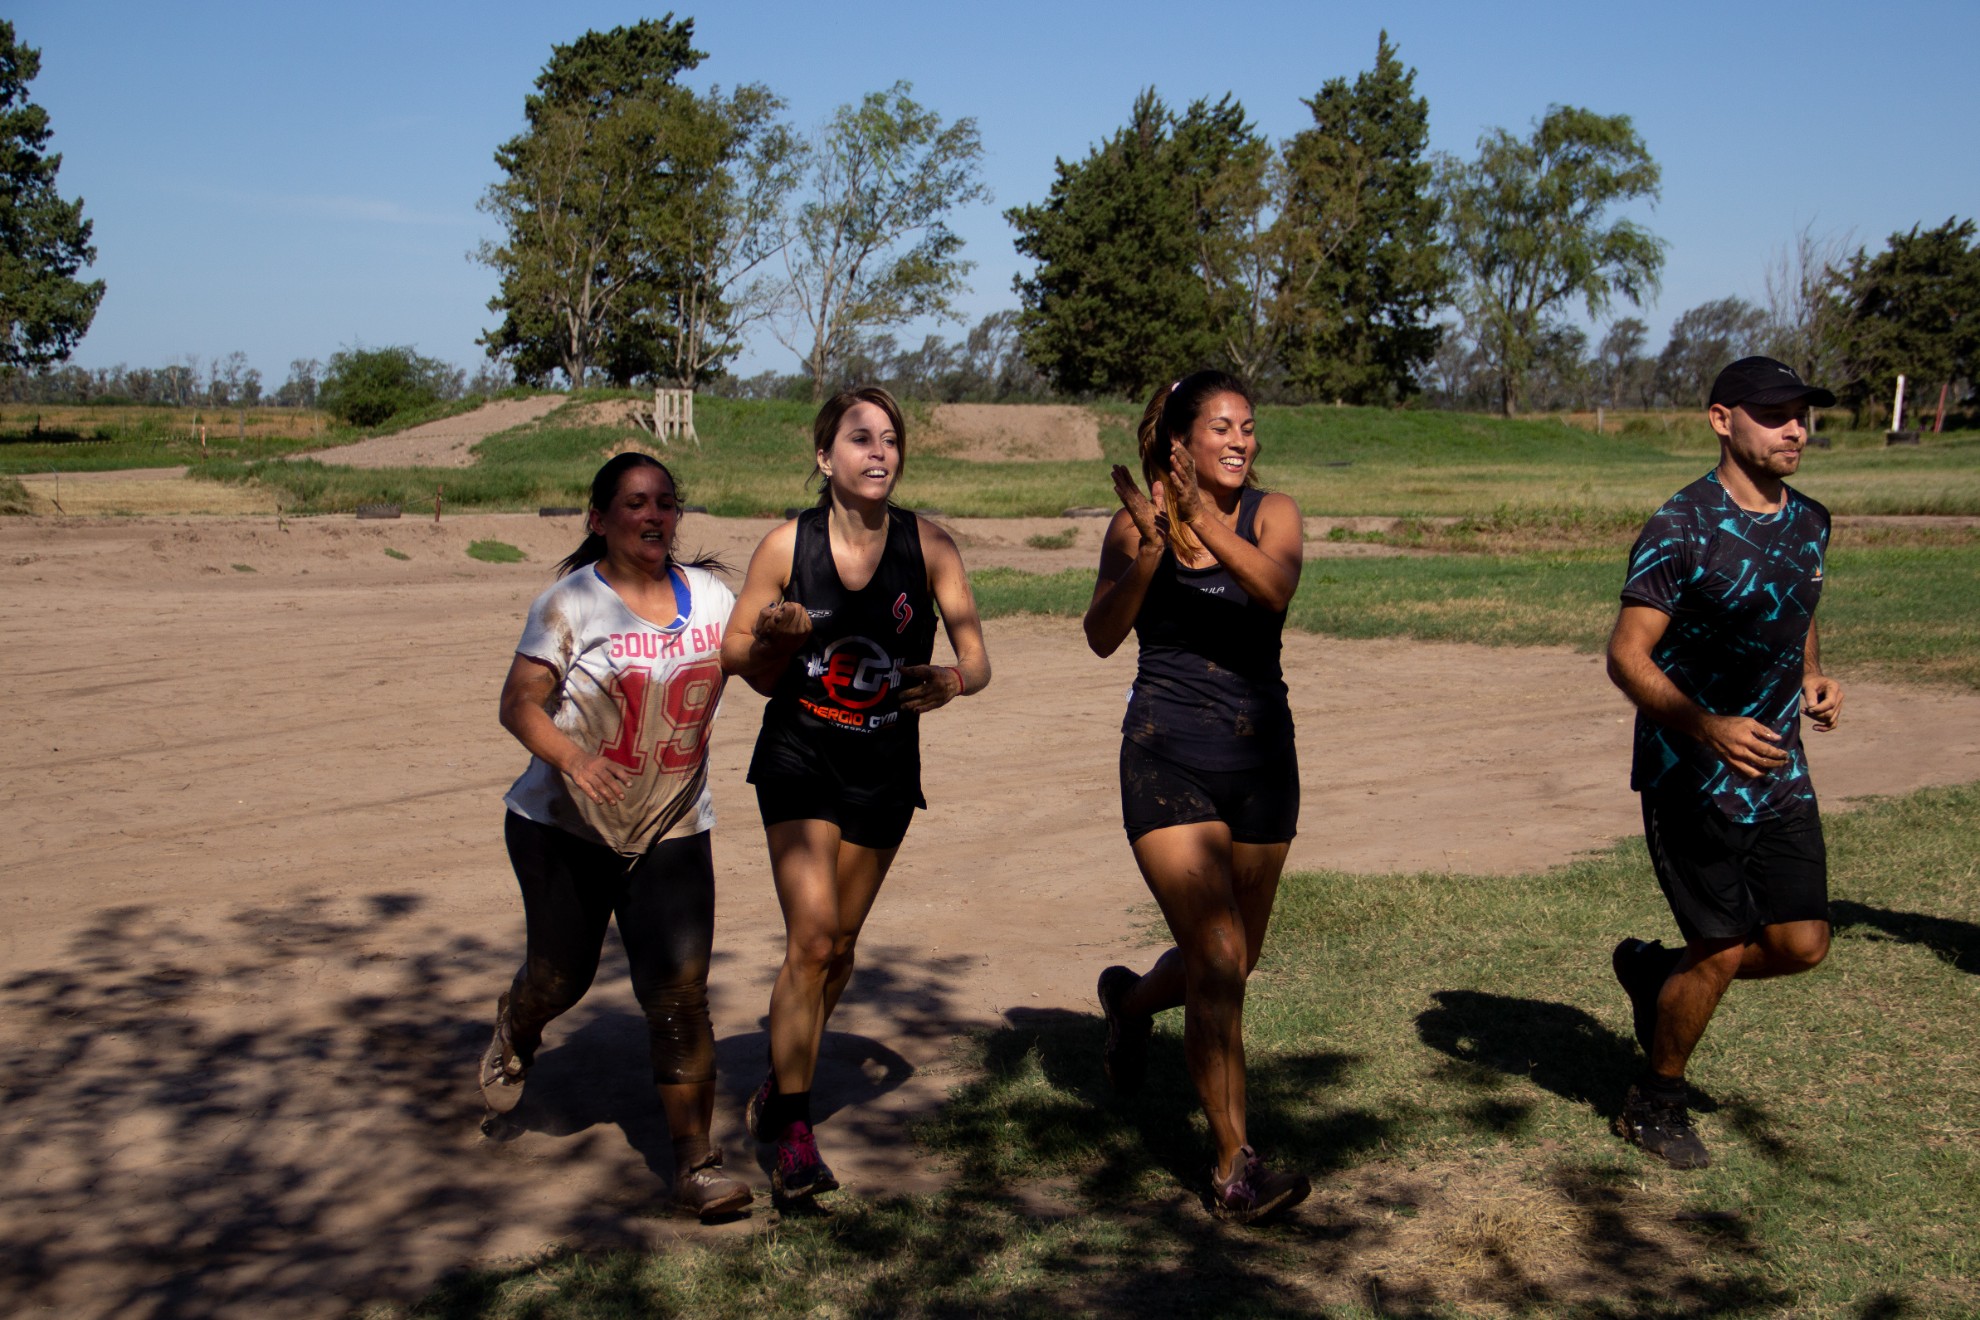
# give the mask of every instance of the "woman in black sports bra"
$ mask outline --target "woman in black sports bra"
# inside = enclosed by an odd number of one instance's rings
[[[1161,388],[1147,406],[1138,436],[1147,496],[1122,465],[1112,470],[1122,507],[1109,526],[1084,630],[1091,648],[1104,658],[1135,632],[1140,656],[1123,728],[1121,771],[1124,822],[1135,859],[1177,942],[1144,974],[1109,966],[1098,981],[1107,1022],[1106,1071],[1116,1090],[1131,1094],[1141,1083],[1154,1013],[1183,1006],[1185,1056],[1216,1146],[1209,1201],[1216,1215],[1252,1223],[1297,1204],[1310,1190],[1304,1175],[1269,1170],[1246,1141],[1242,1013],[1246,980],[1256,964],[1298,815],[1299,787],[1293,728],[1280,666],[1280,633],[1302,566],[1300,511],[1288,496],[1257,490],[1252,465],[1258,452],[1250,392],[1232,376],[1206,370]]]
[[[991,676],[978,613],[958,549],[945,531],[890,502],[905,457],[905,422],[889,393],[870,386],[840,394],[826,403],[814,422],[814,457],[823,487],[817,506],[772,531],[755,551],[722,644],[722,666],[770,697],[748,775],[757,792],[787,934],[786,954],[771,997],[769,1016],[771,1070],[749,1105],[748,1126],[760,1141],[775,1141],[772,1192],[784,1204],[837,1187],[810,1130],[809,1095],[823,1028],[852,974],[856,939],[917,807],[922,807],[918,731],[919,716],[984,687]],[[931,664],[937,609],[957,663]]]

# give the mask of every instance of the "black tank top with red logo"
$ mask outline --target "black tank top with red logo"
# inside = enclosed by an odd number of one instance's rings
[[[784,598],[806,606],[812,629],[779,680],[768,704],[748,775],[749,782],[830,775],[846,799],[876,805],[921,804],[917,714],[899,707],[902,668],[931,661],[936,623],[915,514],[889,506],[887,540],[872,579],[857,592],[842,584],[831,550],[827,508],[809,509],[798,516],[790,582]]]

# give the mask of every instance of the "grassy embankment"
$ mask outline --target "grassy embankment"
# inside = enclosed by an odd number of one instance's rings
[[[1714,448],[1703,426],[1680,419],[1603,435],[1553,420],[1506,421],[1469,415],[1356,409],[1267,407],[1260,414],[1264,481],[1293,495],[1309,514],[1477,516],[1501,509],[1645,512],[1708,464]],[[422,503],[442,484],[452,506],[519,509],[578,501],[603,450],[635,429],[585,421],[585,408],[610,396],[593,392],[537,423],[492,437],[479,447],[477,465],[466,469],[353,470],[314,459],[272,463],[302,447],[290,437],[235,439],[231,413],[209,432],[209,451],[158,435],[114,431],[96,444],[30,445],[19,439],[20,419],[0,419],[0,473],[192,462],[196,478],[258,482],[282,489],[284,507],[305,512],[347,512],[364,502]],[[762,515],[805,502],[809,405],[710,399],[696,403],[702,447],[675,447],[668,455],[692,501],[722,515]],[[1887,450],[1875,434],[1836,433],[1834,449],[1811,451],[1802,484],[1840,513],[1980,513],[1980,437],[1953,434],[1919,447]],[[975,463],[912,447],[901,499],[955,516],[1056,515],[1068,507],[1112,504],[1105,465],[1088,462]],[[1106,459],[1129,462],[1134,407],[1096,404]],[[103,426],[144,410],[102,409]]]
[[[1838,936],[1830,964],[1809,979],[1747,986],[1727,1000],[1693,1067],[1713,1168],[1680,1176],[1616,1142],[1605,1126],[1637,1064],[1624,1001],[1609,979],[1605,953],[1620,931],[1660,932],[1669,924],[1639,844],[1538,874],[1504,877],[1311,873],[1288,877],[1246,1012],[1252,1132],[1261,1148],[1307,1166],[1317,1178],[1316,1200],[1290,1223],[1253,1232],[1215,1227],[1191,1201],[1206,1141],[1182,1067],[1178,1023],[1157,1030],[1148,1088],[1133,1104],[1112,1100],[1096,1064],[1104,1028],[1095,1014],[1032,1015],[972,1043],[978,1074],[918,1136],[956,1179],[937,1197],[869,1200],[842,1192],[826,1217],[792,1217],[722,1246],[679,1246],[659,1254],[576,1254],[456,1276],[410,1311],[417,1316],[594,1317],[650,1314],[1224,1314],[1241,1316],[1526,1314],[1558,1316],[1965,1316],[1980,1311],[1969,1209],[1980,1197],[1980,1061],[1969,1026],[1980,1003],[1980,888],[1970,842],[1980,827],[1980,789],[1928,791],[1832,819],[1830,831]]]

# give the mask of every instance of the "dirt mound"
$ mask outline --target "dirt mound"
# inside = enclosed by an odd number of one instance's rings
[[[932,409],[925,443],[930,451],[949,457],[982,462],[1035,461],[1099,461],[1102,457],[1096,416],[1082,408],[1065,405],[1019,404],[941,404]]]
[[[471,412],[418,426],[396,433],[310,454],[324,463],[361,468],[420,467],[468,467],[474,462],[472,447],[486,437],[539,419],[564,404],[563,396],[541,395],[523,399],[502,399],[489,402]]]

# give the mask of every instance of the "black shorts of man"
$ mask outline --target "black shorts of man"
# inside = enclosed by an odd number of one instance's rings
[[[1747,357],[1727,366],[1714,382],[1707,415],[1722,449],[1717,467],[1676,494],[1651,517],[1635,544],[1607,657],[1610,677],[1637,707],[1631,786],[1641,794],[1646,840],[1658,879],[1685,940],[1681,949],[1627,938],[1613,951],[1613,971],[1632,1003],[1635,1032],[1648,1066],[1628,1091],[1616,1126],[1622,1135],[1677,1168],[1703,1168],[1710,1160],[1688,1113],[1685,1067],[1730,982],[1802,973],[1821,963],[1830,945],[1825,846],[1798,723],[1804,714],[1819,733],[1835,728],[1842,702],[1840,685],[1820,668],[1815,620],[1830,526],[1827,509],[1784,484],[1800,467],[1809,406],[1833,406],[1835,397],[1771,358]]]

